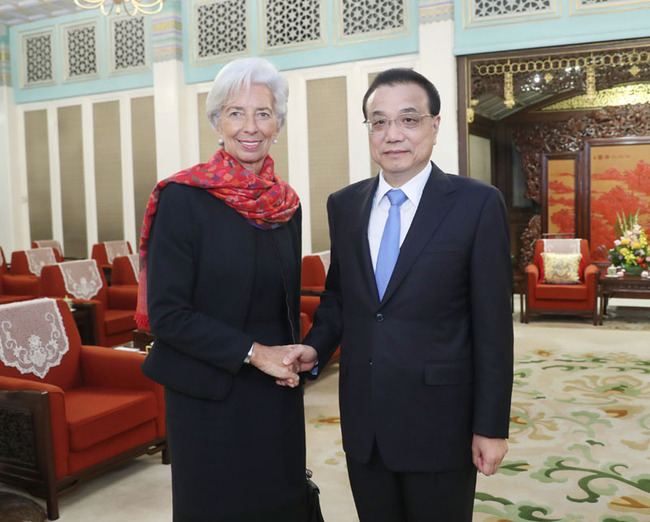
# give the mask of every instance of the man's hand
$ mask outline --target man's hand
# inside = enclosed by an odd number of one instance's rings
[[[472,444],[472,452],[473,462],[479,472],[487,476],[493,475],[498,469],[508,450],[508,446],[505,439],[493,438],[489,438],[474,433]]]
[[[284,386],[296,387],[299,383],[299,379],[300,364],[297,362],[284,363],[283,361],[291,351],[291,346],[266,346],[259,343],[255,342],[253,348],[253,353],[250,360],[250,364],[256,367],[265,373],[282,381]]]
[[[299,344],[301,345],[288,345],[284,348],[289,348],[289,352],[284,357],[282,363],[291,368],[297,373],[311,370],[315,365],[317,361],[317,352],[313,347]],[[281,386],[291,386],[291,383],[282,378],[276,379],[276,383]]]

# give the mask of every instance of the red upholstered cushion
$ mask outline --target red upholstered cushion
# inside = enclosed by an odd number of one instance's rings
[[[157,405],[154,393],[149,391],[125,390],[113,388],[103,388],[83,387],[66,391],[65,397],[66,409],[70,435],[70,446],[73,451],[81,451],[99,442],[126,431],[154,418],[157,412]]]
[[[572,284],[539,284],[535,290],[537,299],[552,299],[575,300],[581,300],[583,301],[587,299],[587,289],[586,285]]]
[[[134,310],[106,310],[105,315],[106,335],[111,335],[136,329],[137,325],[134,318]]]
[[[156,437],[156,422],[152,420],[144,423],[123,433],[105,440],[81,452],[72,451],[69,455],[69,472],[74,473],[138,446],[147,443]]]

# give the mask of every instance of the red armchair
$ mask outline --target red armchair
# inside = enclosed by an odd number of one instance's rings
[[[316,254],[312,254],[310,255],[305,255],[302,260],[301,276],[302,276],[301,286],[303,289],[324,291],[326,276],[326,270],[320,255]]]
[[[143,375],[140,368],[143,360],[143,354],[82,345],[72,314],[62,300],[38,299],[27,302],[0,306],[0,320],[6,337],[12,336],[17,346],[26,350],[38,348],[31,337],[40,333],[39,339],[58,350],[56,357],[24,359],[16,363],[6,345],[1,346],[0,369],[0,437],[7,451],[0,453],[0,482],[27,489],[31,494],[46,499],[49,519],[58,519],[58,497],[77,486],[80,482],[120,463],[143,455],[162,451],[163,462],[168,464],[163,388]],[[30,318],[24,322],[19,318]]]
[[[8,275],[8,269],[2,248],[0,246],[0,304],[29,300],[34,298],[38,293],[38,281],[36,281],[36,286],[31,278],[24,279],[24,276],[15,276],[13,277]]]
[[[302,336],[304,337],[310,329],[314,319],[314,313],[320,302],[320,293],[325,289],[326,272],[325,267],[321,258],[318,254],[305,255],[302,260],[301,279],[301,288],[302,292],[301,299],[301,320]]]
[[[112,286],[122,285],[125,286],[137,287],[139,274],[138,272],[139,266],[138,254],[131,254],[128,256],[121,256],[115,257],[113,261],[112,280]]]
[[[112,285],[112,274],[113,262],[116,257],[128,255],[132,253],[131,245],[126,241],[108,241],[93,245],[92,249],[91,258],[96,260],[100,268],[104,273],[108,284]]]
[[[4,289],[5,293],[15,295],[28,295],[34,297],[39,297],[39,283],[40,273],[42,269],[43,263],[55,263],[56,259],[53,248],[40,248],[12,252],[11,260],[11,267],[9,271],[2,276]]]
[[[63,249],[59,241],[55,240],[37,240],[31,242],[32,249],[41,248],[52,248],[57,262],[63,262],[64,260]]]
[[[137,326],[134,318],[137,302],[137,288],[109,287],[106,282],[103,272],[98,270],[101,281],[101,287],[91,299],[80,299],[81,301],[95,304],[96,319],[97,343],[101,346],[113,346],[133,341],[133,331]],[[70,264],[79,263],[79,261],[71,261],[43,267],[40,284],[41,296],[62,298],[68,295],[73,298],[66,286],[62,271]]]
[[[541,281],[541,274],[544,269],[541,255],[544,250],[544,240],[537,240],[535,248],[533,262],[525,268],[525,287],[526,293],[524,311],[521,318],[521,322],[528,323],[530,316],[542,314],[578,314],[592,318],[594,326],[598,324],[597,299],[597,290],[599,271],[595,265],[591,264],[590,251],[588,241],[580,238],[579,243],[581,258],[579,282],[574,284],[546,284]]]

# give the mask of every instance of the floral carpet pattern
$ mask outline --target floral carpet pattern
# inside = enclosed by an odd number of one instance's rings
[[[489,478],[479,477],[475,506],[475,521],[632,522],[650,521],[650,344],[647,358],[621,352],[606,354],[567,354],[538,350],[521,356],[516,360],[509,445],[510,450],[497,475]]]
[[[608,327],[596,327],[578,318],[557,321],[545,320],[523,325],[515,318],[515,373],[512,403],[509,451],[498,473],[490,478],[479,474],[473,522],[650,522],[650,310],[633,317],[621,308],[618,319],[613,313]],[[308,385],[306,396],[306,418],[308,463],[321,490],[321,504],[327,521],[358,522],[348,483],[338,415],[338,366],[336,362],[327,367],[322,377]]]

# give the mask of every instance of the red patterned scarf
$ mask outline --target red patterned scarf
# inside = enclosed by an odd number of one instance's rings
[[[140,269],[137,309],[135,319],[140,328],[149,329],[147,309],[147,255],[149,235],[154,219],[162,189],[169,183],[178,183],[206,189],[209,193],[223,201],[242,215],[254,226],[265,229],[276,228],[289,221],[299,205],[299,199],[295,191],[274,173],[274,162],[270,156],[266,157],[260,173],[255,174],[245,169],[231,156],[223,150],[219,150],[207,163],[199,164],[175,174],[157,183],[149,198],[142,227],[139,251]]]

